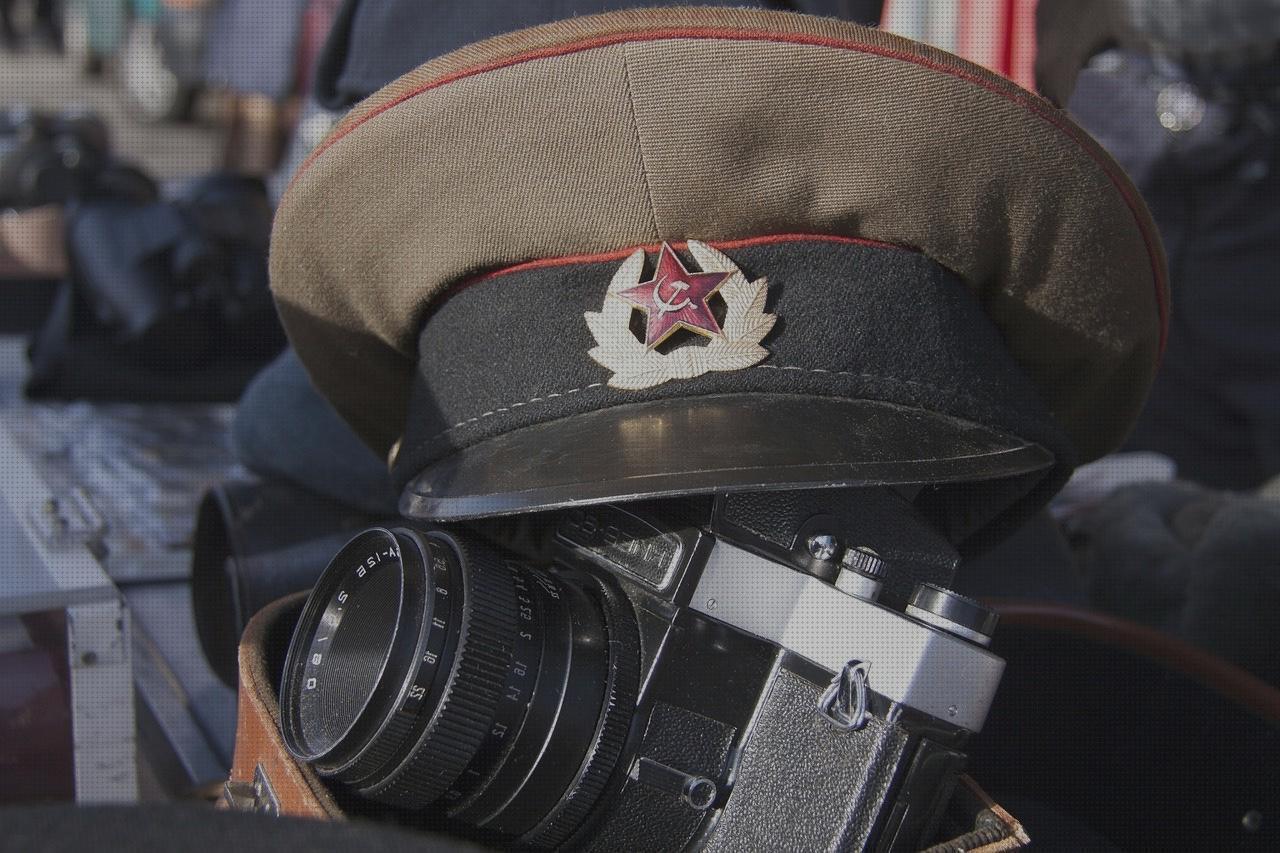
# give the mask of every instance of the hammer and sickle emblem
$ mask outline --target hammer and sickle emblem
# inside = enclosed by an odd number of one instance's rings
[[[663,314],[681,310],[691,304],[691,300],[686,296],[678,305],[662,299],[660,295],[659,290],[663,282],[659,281],[654,284],[652,295],[659,311]],[[676,281],[671,284],[673,292],[673,298],[690,287],[685,281]]]

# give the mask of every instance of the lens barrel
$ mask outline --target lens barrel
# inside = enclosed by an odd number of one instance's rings
[[[553,848],[568,839],[588,817],[619,761],[634,708],[639,670],[638,631],[629,601],[608,579],[578,571],[540,571],[506,558],[494,548],[454,531],[373,528],[356,536],[328,565],[305,605],[288,653],[281,689],[282,734],[289,751],[324,775],[379,803],[461,822],[530,847]]]

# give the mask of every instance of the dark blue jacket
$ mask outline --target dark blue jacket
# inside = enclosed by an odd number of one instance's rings
[[[322,105],[332,109],[344,109],[422,63],[470,43],[507,32],[567,18],[641,6],[666,6],[691,5],[691,0],[524,0],[452,0],[436,2],[409,0],[347,0],[337,15],[322,57],[316,83],[316,96]],[[768,7],[843,18],[867,24],[878,24],[883,0],[764,0],[696,0],[697,5],[746,6]]]

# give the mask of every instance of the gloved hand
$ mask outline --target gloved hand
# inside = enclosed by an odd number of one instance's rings
[[[1280,501],[1216,491],[1183,482],[1142,484],[1120,489],[1067,521],[1067,528],[1079,568],[1085,576],[1093,603],[1104,610],[1166,630],[1242,666],[1280,686]]]

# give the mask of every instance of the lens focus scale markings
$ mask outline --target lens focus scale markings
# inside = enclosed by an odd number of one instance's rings
[[[513,654],[506,681],[489,730],[472,763],[445,795],[444,802],[449,804],[451,815],[465,809],[503,767],[525,726],[544,655],[544,611],[540,596],[548,594],[540,587],[535,591],[523,569],[514,563],[508,563],[515,589],[518,612]]]
[[[622,754],[638,694],[640,661],[639,632],[634,613],[615,588],[601,586],[598,590],[606,623],[611,662],[608,683],[593,743],[582,763],[576,778],[556,809],[522,838],[522,842],[534,848],[557,849],[574,834],[595,805],[613,773]]]

